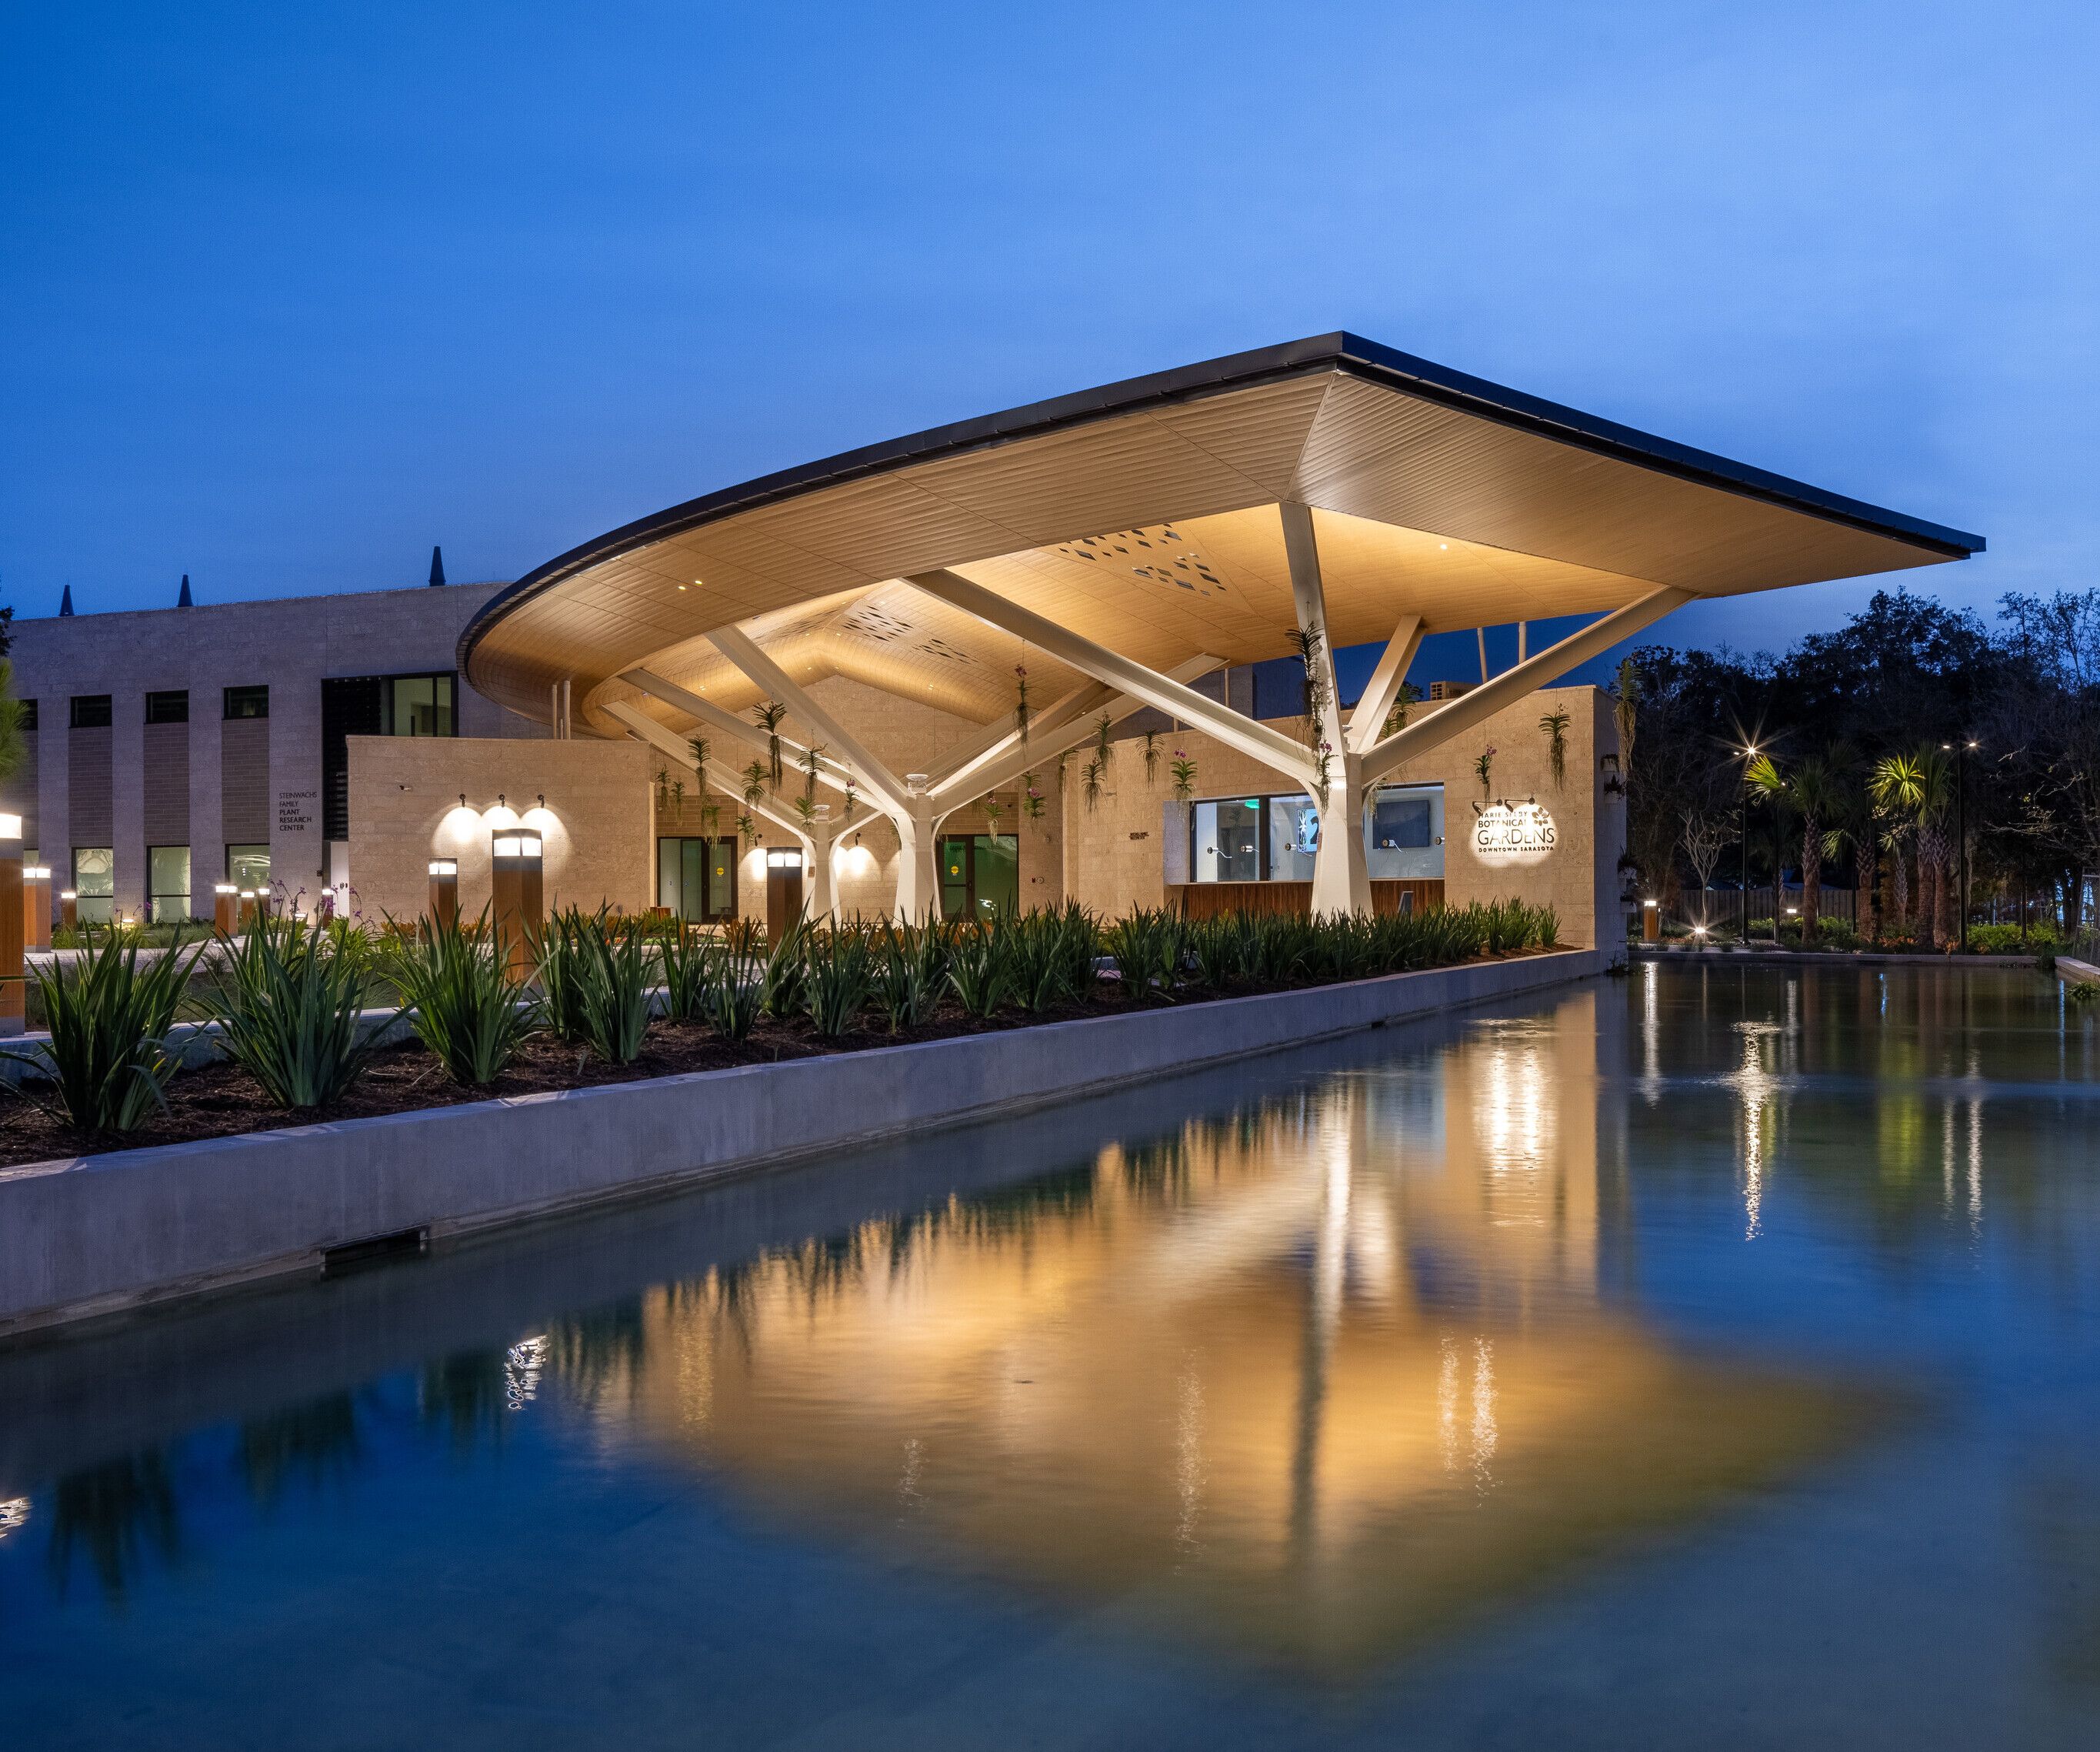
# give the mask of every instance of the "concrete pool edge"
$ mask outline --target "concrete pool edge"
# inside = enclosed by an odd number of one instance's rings
[[[1573,950],[1281,993],[848,1053],[130,1150],[0,1170],[0,1339],[281,1274],[316,1270],[326,1249],[421,1229],[435,1240],[664,1192],[918,1131],[1017,1113],[1111,1088],[1599,975],[1612,959],[1608,950]]]

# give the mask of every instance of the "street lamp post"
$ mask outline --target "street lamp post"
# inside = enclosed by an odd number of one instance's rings
[[[1741,885],[1740,941],[1746,949],[1749,941],[1749,852],[1748,814],[1752,786],[1749,776],[1749,763],[1754,761],[1757,752],[1754,745],[1746,745],[1744,752],[1746,757],[1745,777],[1741,805],[1741,841],[1740,860]]]

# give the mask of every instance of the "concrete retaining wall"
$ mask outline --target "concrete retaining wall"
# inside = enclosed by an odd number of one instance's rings
[[[116,1153],[0,1171],[0,1334],[46,1326],[261,1277],[315,1269],[325,1248],[424,1226],[435,1239],[619,1199],[960,1120],[1002,1114],[1199,1065],[1560,985],[1602,972],[1607,951],[1570,951],[1514,960],[881,1049]]]

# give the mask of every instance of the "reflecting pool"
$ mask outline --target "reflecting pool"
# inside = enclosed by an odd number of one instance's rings
[[[1646,965],[1547,1000],[1374,1033],[381,1269],[0,1352],[0,1692],[9,1747],[1102,1746],[2092,1746],[2100,1735],[2100,1026],[2036,974],[1996,969],[1797,969],[1714,958]]]

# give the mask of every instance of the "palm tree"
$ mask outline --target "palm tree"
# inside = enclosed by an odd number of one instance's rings
[[[1798,817],[1802,832],[1800,866],[1802,885],[1802,940],[1804,947],[1815,942],[1819,920],[1821,865],[1824,851],[1823,823],[1841,806],[1842,788],[1838,769],[1842,751],[1833,749],[1830,757],[1812,757],[1802,761],[1791,776],[1783,777],[1769,755],[1758,756],[1747,774],[1750,785],[1787,814]],[[1778,919],[1776,897],[1775,921]]]
[[[1933,948],[1944,947],[1951,923],[1951,896],[1947,879],[1950,850],[1944,819],[1952,800],[1949,763],[1936,751],[1923,746],[1912,753],[1887,756],[1876,764],[1872,783],[1875,800],[1916,834],[1920,880],[1919,914]],[[1900,906],[1901,871],[1898,863],[1899,902]]]
[[[1886,841],[1886,821],[1873,795],[1871,781],[1866,775],[1848,776],[1841,782],[1829,827],[1824,836],[1823,855],[1835,859],[1849,849],[1853,858],[1855,898],[1855,926],[1863,941],[1878,941],[1878,868],[1880,848]],[[1900,881],[1901,867],[1899,857],[1895,866]]]

